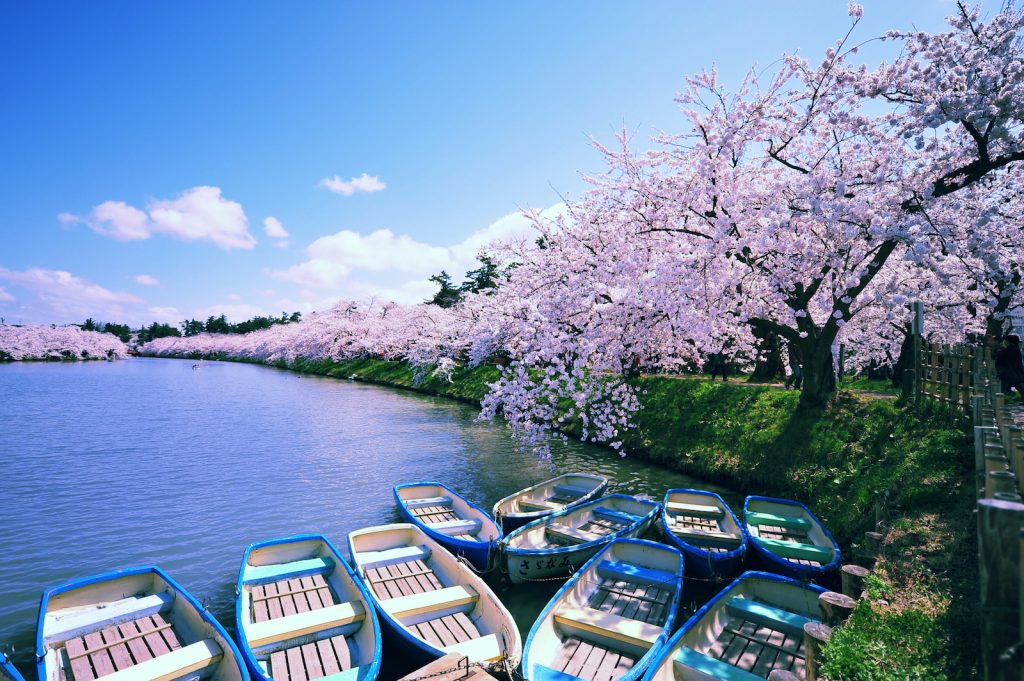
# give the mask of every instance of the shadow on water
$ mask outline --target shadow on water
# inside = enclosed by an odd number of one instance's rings
[[[404,391],[242,364],[205,362],[195,371],[190,361],[133,359],[111,363],[0,364],[0,461],[4,461],[4,490],[0,501],[0,643],[23,672],[32,672],[35,620],[39,597],[46,586],[124,566],[160,564],[232,630],[234,586],[243,549],[253,541],[305,532],[323,532],[347,554],[347,533],[360,527],[399,521],[392,502],[392,485],[415,480],[442,480],[488,510],[504,495],[562,472],[585,469],[609,476],[614,490],[660,499],[668,487],[698,486],[718,490],[733,504],[740,500],[734,493],[667,469],[577,442],[554,442],[551,462],[518,455],[504,425],[480,421],[472,406]],[[525,636],[537,615],[559,584],[512,586],[491,578]],[[387,679],[402,661],[390,659]],[[684,602],[699,592],[687,585]]]

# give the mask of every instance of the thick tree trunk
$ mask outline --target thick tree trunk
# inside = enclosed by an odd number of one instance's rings
[[[903,384],[903,375],[905,371],[912,369],[913,355],[913,336],[911,332],[910,324],[905,325],[904,339],[901,345],[899,356],[893,368],[892,383],[893,387],[901,387]]]
[[[801,406],[812,407],[823,405],[836,391],[836,382],[831,347],[831,343],[823,343],[820,339],[808,342],[805,338],[802,348],[805,360],[802,370],[803,377],[800,402]]]

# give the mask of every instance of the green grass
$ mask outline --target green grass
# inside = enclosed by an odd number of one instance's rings
[[[914,408],[893,400],[843,390],[823,409],[798,409],[799,393],[773,386],[646,375],[638,380],[643,408],[636,416],[636,428],[625,437],[627,452],[732,488],[743,494],[762,494],[802,500],[824,520],[848,556],[865,531],[874,529],[875,501],[886,495],[889,521],[883,552],[868,585],[868,596],[824,650],[825,672],[828,679],[976,679],[978,659],[976,535],[973,530],[973,461],[967,420],[963,416],[939,407]],[[429,372],[417,372],[404,363],[367,359],[342,362],[294,363],[294,370],[403,387],[477,404],[500,374],[495,366],[456,369],[450,381]]]

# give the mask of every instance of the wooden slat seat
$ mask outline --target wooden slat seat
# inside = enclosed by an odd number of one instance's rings
[[[381,602],[381,606],[394,617],[399,619],[410,616],[473,605],[477,602],[479,596],[473,588],[467,585],[454,586],[395,598]]]
[[[803,636],[803,625],[815,621],[815,620],[799,614],[786,611],[776,607],[750,599],[734,597],[727,602],[726,606],[730,612],[744,620],[766,625],[780,631],[797,636]]]
[[[384,600],[439,589],[444,586],[427,564],[421,560],[412,560],[404,562],[398,562],[377,568],[370,568],[365,571],[364,575],[372,589],[379,599]]]
[[[172,626],[158,613],[153,615],[110,626],[67,641],[64,649],[75,681],[86,681],[111,675],[181,648],[181,643]]]
[[[360,562],[364,570],[417,560],[427,560],[431,554],[431,549],[425,546],[418,546],[405,546],[374,552],[365,552],[360,554]]]
[[[589,608],[580,608],[563,603],[555,610],[554,619],[556,623],[572,632],[594,635],[646,650],[654,646],[663,630],[662,626]]]
[[[764,525],[782,527],[801,530],[805,532],[811,529],[811,522],[805,518],[758,512],[747,512],[744,517],[749,524],[757,526]]]
[[[105,627],[117,625],[148,617],[166,611],[173,601],[173,595],[166,593],[159,593],[143,596],[134,596],[109,603],[105,607],[75,612],[64,615],[58,614],[44,624],[44,644],[57,643],[85,635]]]
[[[599,506],[593,510],[593,515],[613,520],[624,526],[630,525],[642,519],[642,516],[637,515],[617,510]]]
[[[481,521],[476,519],[460,519],[450,520],[433,523],[428,523],[431,530],[433,530],[451,536],[461,535],[462,536],[471,536],[481,531],[482,524]]]
[[[323,575],[315,574],[310,576],[283,580],[272,583],[255,585],[251,589],[252,622],[262,622],[335,605],[338,601]]]
[[[404,500],[406,508],[413,509],[423,507],[436,507],[451,506],[453,502],[453,498],[446,496],[433,497]]]
[[[295,614],[250,625],[245,632],[250,646],[254,648],[299,637],[361,621],[366,618],[366,609],[361,601],[352,601],[302,613]]]
[[[466,656],[474,662],[486,663],[498,661],[502,658],[503,652],[497,634],[491,634],[460,642],[444,647],[445,651],[458,653]]]
[[[724,517],[725,513],[723,509],[717,506],[668,501],[665,508],[669,511],[687,515],[701,515],[715,517]]]
[[[323,575],[332,572],[335,566],[333,558],[329,557],[318,557],[297,561],[259,566],[246,566],[243,578],[244,584],[253,584],[279,581],[286,578],[290,579],[317,574]]]
[[[738,533],[730,533],[726,532],[693,528],[677,528],[672,528],[672,533],[684,539],[703,540],[714,540],[740,542],[741,538]]]
[[[834,556],[833,548],[824,547],[808,544],[763,538],[758,539],[770,552],[785,558],[807,561],[821,565],[830,562]]]
[[[604,560],[598,566],[598,572],[603,576],[608,576],[623,579],[639,584],[654,585],[664,589],[675,590],[680,578],[675,574],[665,571],[633,564],[609,560]]]

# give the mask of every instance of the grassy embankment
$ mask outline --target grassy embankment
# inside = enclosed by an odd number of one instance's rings
[[[650,376],[640,379],[645,393],[635,432],[627,439],[630,453],[733,487],[738,491],[802,499],[823,518],[846,552],[873,526],[875,502],[888,492],[889,524],[882,554],[869,581],[869,598],[861,602],[850,621],[838,631],[826,650],[826,675],[833,679],[967,679],[977,676],[977,591],[976,536],[974,530],[971,450],[966,421],[944,409],[907,408],[892,399],[876,399],[843,391],[824,410],[797,411],[798,394],[774,387]],[[407,364],[366,359],[339,363],[295,363],[294,370],[397,386],[477,403],[497,376],[496,367],[456,370],[451,381],[428,375],[421,381]]]

